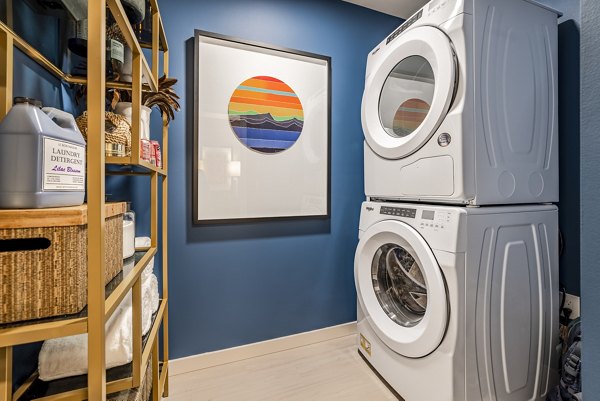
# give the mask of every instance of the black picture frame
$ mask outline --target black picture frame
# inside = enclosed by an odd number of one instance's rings
[[[194,30],[194,63],[193,72],[194,76],[192,81],[194,86],[194,114],[193,139],[192,186],[192,225],[206,225],[237,224],[276,221],[307,220],[316,219],[331,219],[331,123],[332,84],[331,75],[331,57],[319,54],[253,41],[201,30]],[[200,83],[199,78],[200,61],[199,48],[201,37],[211,38],[269,50],[317,59],[326,62],[327,76],[327,109],[326,113],[327,117],[326,132],[327,137],[326,164],[327,171],[326,176],[327,183],[326,194],[326,213],[315,215],[279,216],[215,219],[199,219],[198,213],[199,209],[198,189],[199,189],[198,165],[199,135],[199,117],[198,112]]]

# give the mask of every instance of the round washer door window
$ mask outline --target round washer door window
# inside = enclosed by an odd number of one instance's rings
[[[390,348],[401,355],[414,358],[424,357],[434,351],[443,340],[449,318],[449,307],[446,284],[440,267],[431,249],[425,240],[416,230],[406,223],[395,220],[384,220],[369,227],[361,236],[355,255],[355,280],[358,302],[370,325],[384,343]]]
[[[415,258],[410,251],[399,245],[389,243],[380,247],[375,254],[371,268],[373,286],[378,302],[391,320],[403,327],[412,327],[421,322],[427,309],[427,286],[424,278],[424,274],[419,262]]]
[[[395,138],[405,137],[413,133],[423,122],[426,118],[430,109],[435,89],[435,77],[431,66],[425,58],[414,55],[406,58],[396,65],[387,78],[384,84],[379,101],[379,115],[381,123],[387,134]]]

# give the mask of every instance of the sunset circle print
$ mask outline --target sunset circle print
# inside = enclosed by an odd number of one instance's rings
[[[244,81],[236,88],[231,97],[228,111],[230,123],[233,131],[242,144],[252,150],[265,154],[275,154],[286,150],[293,146],[301,135],[304,123],[304,116],[303,109],[300,99],[290,86],[278,79],[270,76],[255,76]]]

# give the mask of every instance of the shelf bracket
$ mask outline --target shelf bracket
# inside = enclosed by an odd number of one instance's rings
[[[87,100],[88,118],[88,130],[87,165],[95,168],[88,168],[87,188],[88,210],[88,244],[87,248],[88,268],[87,278],[88,288],[88,397],[90,401],[106,401],[105,322],[105,289],[104,285],[105,259],[105,154],[104,150],[105,136],[106,45],[106,0],[88,1],[88,78],[88,96]]]
[[[0,348],[0,400],[12,401],[12,361],[13,347],[6,347],[4,348]]]
[[[13,36],[4,30],[0,30],[0,53],[4,62],[0,63],[0,120],[8,113],[12,105],[13,91],[13,63],[14,47]]]

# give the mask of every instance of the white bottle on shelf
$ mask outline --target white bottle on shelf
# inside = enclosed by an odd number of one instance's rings
[[[32,99],[24,98],[16,98],[13,107],[0,123],[0,208],[44,208],[82,205],[84,200],[86,169],[86,143],[78,128],[72,115],[63,111],[51,108],[40,109],[41,103]]]

